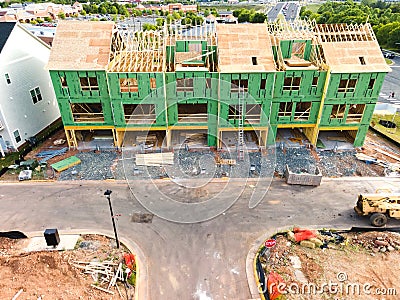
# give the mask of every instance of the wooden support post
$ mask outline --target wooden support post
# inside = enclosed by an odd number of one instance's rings
[[[166,146],[169,150],[171,148],[171,144],[172,130],[168,129],[166,131]]]
[[[260,130],[259,139],[259,146],[261,147],[265,147],[267,143],[268,130]]]
[[[124,137],[125,131],[123,131],[116,129],[116,146],[119,148],[121,148],[123,144]]]

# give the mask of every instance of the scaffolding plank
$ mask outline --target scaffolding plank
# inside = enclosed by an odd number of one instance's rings
[[[72,156],[70,157],[65,159],[51,165],[51,167],[55,170],[59,172],[63,171],[73,166],[77,165],[81,163],[81,161],[78,157],[74,156]]]

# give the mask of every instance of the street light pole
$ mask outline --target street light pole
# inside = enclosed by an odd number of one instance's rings
[[[104,193],[105,196],[107,197],[109,205],[111,216],[111,218],[113,226],[115,237],[117,248],[120,246],[117,234],[117,232],[114,217],[114,216],[111,203],[110,196],[112,192],[111,190],[106,190]]]

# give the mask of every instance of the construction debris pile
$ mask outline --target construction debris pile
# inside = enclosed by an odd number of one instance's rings
[[[378,232],[374,231],[364,232],[357,232],[326,230],[313,230],[297,228],[293,228],[293,230],[286,233],[279,233],[273,237],[275,241],[274,246],[262,246],[258,252],[257,262],[264,272],[266,291],[270,299],[279,299],[280,294],[283,290],[278,291],[271,283],[279,284],[283,287],[293,286],[298,287],[314,285],[317,291],[321,288],[321,293],[307,294],[307,299],[313,300],[322,299],[330,299],[333,294],[322,288],[326,282],[341,282],[342,275],[351,282],[364,282],[363,278],[368,278],[371,287],[399,287],[399,280],[393,265],[398,265],[400,258],[400,234],[396,232]],[[284,298],[290,300],[298,299],[298,293],[287,293]],[[349,299],[347,294],[334,293],[335,297],[340,296]],[[351,299],[365,299],[365,294],[358,297],[351,297]]]
[[[371,233],[365,234],[361,236],[357,235],[357,234],[352,237],[352,243],[361,246],[367,250],[373,253],[381,252],[385,252],[400,251],[400,234],[396,234],[391,232],[384,232],[382,233]]]
[[[1,299],[89,299],[97,300],[106,299],[112,300],[121,299],[134,299],[136,287],[136,277],[137,267],[135,257],[123,244],[119,248],[115,247],[115,240],[101,235],[80,235],[77,241],[65,250],[37,250],[37,243],[25,238],[11,239],[0,236],[0,276],[2,285],[0,289]]]
[[[114,295],[116,290],[121,298],[125,298],[124,296],[129,289],[130,295],[134,294],[133,289],[134,291],[136,276],[136,269],[135,256],[132,254],[125,254],[124,258],[121,262],[117,263],[111,260],[97,261],[91,261],[87,262],[83,261],[73,261],[72,265],[79,269],[81,269],[83,273],[91,276],[94,283],[90,286],[109,294]],[[124,293],[120,290],[125,289]],[[125,285],[120,287],[119,284]]]

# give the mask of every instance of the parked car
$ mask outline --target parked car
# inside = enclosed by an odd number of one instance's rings
[[[388,52],[384,54],[384,57],[390,59],[392,59],[396,56],[392,53],[388,53]]]

